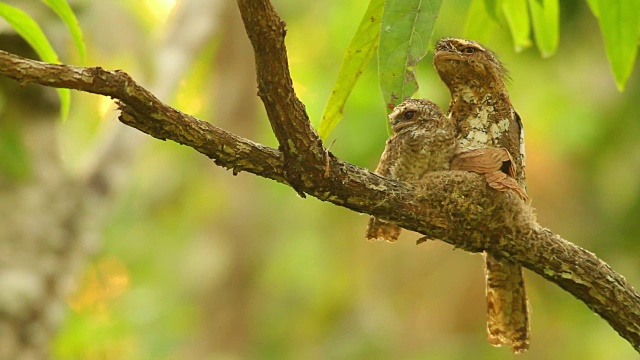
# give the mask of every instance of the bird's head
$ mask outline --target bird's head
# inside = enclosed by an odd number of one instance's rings
[[[394,133],[398,133],[402,130],[417,126],[422,126],[427,125],[435,127],[439,127],[445,116],[435,103],[425,99],[407,99],[393,109],[389,116],[389,120]]]
[[[435,48],[434,65],[439,75],[452,92],[457,88],[463,86],[489,87],[504,86],[504,82],[507,75],[506,71],[502,64],[491,51],[477,42],[471,40],[451,38],[445,38],[438,41]]]

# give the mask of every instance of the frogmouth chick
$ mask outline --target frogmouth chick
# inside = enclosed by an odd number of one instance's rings
[[[424,99],[407,99],[393,109],[389,117],[393,135],[387,140],[385,148],[375,173],[388,178],[409,182],[418,181],[429,171],[448,170],[455,151],[456,128],[454,123],[431,101]],[[380,220],[371,216],[366,232],[366,240],[385,240],[391,242],[396,241],[402,229],[397,225]]]

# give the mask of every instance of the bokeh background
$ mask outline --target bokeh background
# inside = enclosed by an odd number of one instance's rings
[[[481,255],[457,251],[445,243],[431,242],[416,247],[417,233],[405,232],[397,244],[369,243],[362,238],[368,217],[312,198],[302,199],[288,187],[243,172],[235,176],[189,148],[148,138],[119,123],[111,99],[74,92],[70,117],[62,123],[52,111],[49,138],[66,176],[82,180],[104,162],[116,166],[114,186],[85,212],[96,211],[102,220],[93,229],[93,241],[84,244],[84,260],[76,273],[75,289],[65,298],[66,316],[52,346],[52,359],[511,359],[510,350],[490,347],[485,340],[485,304]],[[469,0],[444,0],[434,37],[469,35],[496,51],[510,71],[509,94],[525,125],[528,187],[540,223],[601,257],[636,286],[640,284],[640,105],[640,79],[636,68],[624,92],[618,92],[608,64],[598,26],[585,1],[562,2],[560,48],[554,56],[544,60],[534,47],[515,53],[508,31],[498,28],[490,34],[464,34]],[[234,133],[273,147],[277,145],[256,92],[252,52],[234,1],[211,0],[73,1],[88,46],[88,65],[125,70],[169,104]],[[346,48],[367,6],[367,1],[320,1],[273,0],[287,27],[287,44],[294,85],[315,126],[319,121]],[[525,273],[532,311],[532,347],[521,359],[630,359],[639,357],[629,344],[581,302],[535,274]],[[328,139],[337,157],[374,170],[387,138],[384,103],[377,83],[375,59],[363,74],[345,108],[344,119]],[[28,9],[52,39],[64,62],[78,64],[77,54],[63,25],[41,3],[33,2]],[[418,66],[420,93],[446,108],[450,97],[431,66],[432,52]],[[28,104],[55,101],[55,93],[44,92]],[[10,117],[12,103],[5,100],[3,117]],[[22,171],[19,160],[12,168]]]

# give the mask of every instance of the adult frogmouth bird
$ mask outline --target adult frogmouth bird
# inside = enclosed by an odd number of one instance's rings
[[[513,176],[517,182],[522,195],[525,189],[524,152],[523,130],[520,118],[512,106],[505,86],[506,70],[492,52],[475,41],[461,39],[445,38],[436,43],[434,65],[438,74],[451,92],[451,101],[448,115],[458,128],[457,154],[489,148],[504,149],[513,156]],[[522,352],[529,348],[529,309],[521,267],[505,258],[492,254],[485,254],[486,263],[488,322],[488,338],[490,343],[497,346],[508,345],[515,352]],[[493,179],[487,178],[490,183]]]
[[[431,101],[424,99],[407,99],[393,109],[389,117],[393,135],[387,140],[385,148],[375,172],[382,176],[407,182],[418,181],[429,171],[448,170],[455,151],[456,128],[454,123]],[[390,242],[396,241],[402,229],[397,225],[380,220],[371,216],[365,235],[368,240],[386,240]]]

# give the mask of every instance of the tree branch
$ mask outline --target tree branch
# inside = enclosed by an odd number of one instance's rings
[[[321,177],[324,171],[314,172],[313,169],[319,169],[318,165],[324,164],[325,154],[321,140],[311,125],[304,106],[295,94],[288,66],[287,54],[284,39],[286,33],[285,24],[279,17],[269,1],[238,0],[238,4],[245,27],[254,49],[257,75],[258,93],[264,104],[271,126],[278,141],[286,163],[285,176],[290,184],[300,195],[304,197],[302,178],[316,178]],[[310,163],[315,166],[307,167]]]
[[[593,254],[567,241],[537,224],[530,208],[511,193],[502,193],[489,189],[480,175],[459,171],[435,172],[428,175],[421,184],[413,185],[387,179],[340,160],[325,150],[309,122],[303,105],[295,95],[289,74],[284,43],[284,24],[267,1],[239,0],[240,9],[256,54],[259,94],[265,104],[271,124],[280,144],[280,150],[273,149],[234,135],[166,105],[122,71],[110,71],[97,67],[88,68],[43,63],[0,51],[0,73],[23,84],[34,83],[49,86],[67,88],[109,96],[118,100],[121,111],[120,121],[160,140],[168,139],[193,148],[214,160],[217,165],[233,170],[234,174],[245,171],[292,186],[295,190],[355,211],[370,214],[471,252],[486,251],[514,261],[555,283],[573,295],[602,317],[640,352],[640,296],[626,280]]]

